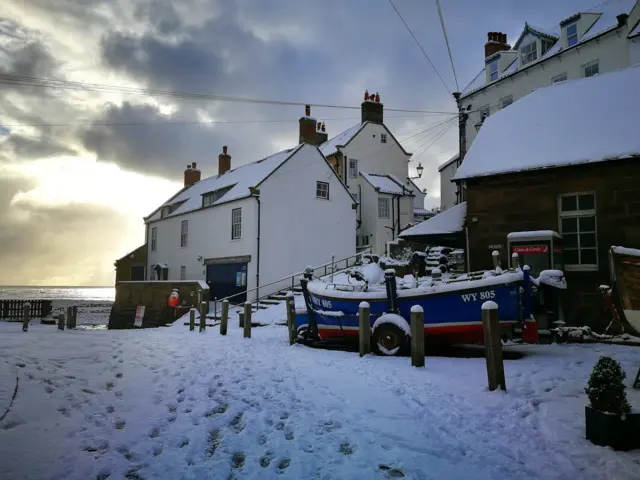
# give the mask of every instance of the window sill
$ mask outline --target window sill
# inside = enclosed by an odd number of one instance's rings
[[[316,197],[316,200],[329,201],[332,199],[328,198]]]
[[[564,271],[569,272],[597,272],[599,269],[598,265],[565,265],[564,270]]]
[[[241,241],[242,239],[242,237],[238,237],[240,238],[233,238],[229,241],[234,242]]]

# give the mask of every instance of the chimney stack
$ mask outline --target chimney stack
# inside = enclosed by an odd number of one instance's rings
[[[369,122],[381,124],[383,123],[383,105],[380,101],[380,96],[378,93],[374,94],[370,94],[365,89],[364,100],[361,105],[361,117],[362,123],[369,121]]]
[[[485,58],[486,58],[498,52],[511,49],[511,46],[507,42],[507,35],[501,32],[488,32],[487,37],[487,42],[484,47],[485,51]]]
[[[311,116],[311,109],[310,105],[305,105],[305,115],[299,119],[299,144],[304,143],[315,145],[317,144],[317,138],[316,134],[317,128],[317,122],[315,118]]]
[[[219,176],[225,173],[230,170],[231,166],[231,156],[227,153],[228,149],[226,145],[222,147],[223,152],[219,154],[218,173]]]
[[[326,127],[324,122],[320,122],[317,124],[316,139],[316,145],[320,145],[324,143],[328,140],[328,135],[326,131]]]
[[[197,167],[196,161],[187,166],[184,172],[184,187],[187,187],[193,185],[201,180],[201,171]]]

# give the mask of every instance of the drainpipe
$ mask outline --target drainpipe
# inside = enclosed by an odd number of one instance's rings
[[[394,197],[392,196],[391,200],[391,204],[392,222],[392,229],[391,227],[392,235],[392,240],[396,239],[395,238],[395,211],[393,207],[393,203]]]
[[[359,183],[358,188],[359,193],[358,196],[359,201],[358,210],[359,208],[358,216],[359,218],[357,222],[357,229],[359,229],[362,224],[362,196],[361,192],[362,192],[361,186]]]
[[[470,264],[470,247],[469,236],[468,227],[465,225],[466,255],[466,261],[467,273],[471,273]]]
[[[261,221],[261,204],[259,196],[260,193],[258,189],[254,188],[250,188],[252,198],[254,198],[257,202],[258,209],[257,222],[257,243],[256,266],[256,307],[258,310],[259,304],[260,265],[260,243]]]

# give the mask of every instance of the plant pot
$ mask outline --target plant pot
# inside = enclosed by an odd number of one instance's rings
[[[599,411],[585,405],[586,438],[596,445],[603,446],[610,446],[616,450],[628,450],[640,448],[640,413],[632,413],[628,414],[623,418],[622,416]]]

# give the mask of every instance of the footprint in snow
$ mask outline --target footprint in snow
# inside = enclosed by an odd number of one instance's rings
[[[232,461],[232,468],[236,469],[240,469],[244,466],[245,460],[245,456],[244,452],[237,452],[233,454]]]
[[[115,386],[114,382],[110,381],[105,384],[105,390],[107,391],[111,391],[114,387]]]
[[[240,415],[237,415],[231,420],[230,425],[234,432],[236,433],[240,433],[244,430],[245,426],[242,421],[243,419],[243,414],[238,414]]]
[[[161,446],[155,446],[152,450],[153,455],[156,456],[156,457],[161,455],[163,451],[163,447]]]
[[[281,474],[288,468],[291,463],[291,461],[289,458],[285,458],[279,461],[277,468],[276,473]]]
[[[123,377],[123,373],[119,372],[117,373],[116,373],[115,377],[119,379]]]
[[[120,419],[115,421],[115,428],[118,430],[123,430],[127,421]]]
[[[405,477],[404,473],[401,470],[393,468],[389,466],[385,465],[379,465],[378,467],[381,471],[385,471],[386,472],[388,477],[391,478],[401,478]]]
[[[157,438],[160,434],[160,429],[157,427],[153,427],[148,434],[149,437],[152,438]]]
[[[110,405],[106,407],[105,410],[105,411],[110,414],[115,412],[115,407],[111,405]]]
[[[16,365],[14,366],[20,367],[18,368],[23,368],[27,365],[26,364],[22,362],[18,362],[14,364]]]
[[[351,455],[353,454],[355,450],[354,446],[350,445],[349,443],[345,442],[340,445],[339,451],[344,455]]]
[[[294,439],[295,438],[294,434],[292,430],[287,429],[285,432],[285,439],[289,441]]]
[[[264,456],[263,456],[259,459],[259,463],[262,468],[267,468],[275,457],[275,452],[271,451],[267,451]]]

